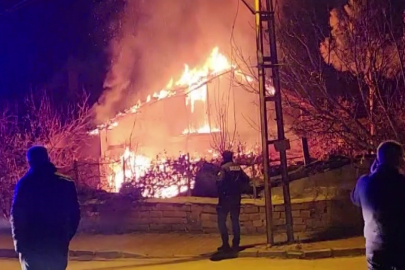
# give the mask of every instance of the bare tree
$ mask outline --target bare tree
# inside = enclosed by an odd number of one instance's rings
[[[236,126],[230,126],[230,114],[233,113],[229,110],[230,108],[230,97],[228,96],[227,98],[223,97],[225,99],[215,99],[215,112],[216,112],[214,121],[216,127],[220,130],[211,132],[211,146],[216,152],[221,153],[226,150],[232,150],[235,139],[236,133]]]
[[[91,119],[87,105],[87,95],[83,96],[82,104],[67,106],[62,110],[57,110],[53,105],[45,91],[41,95],[31,93],[25,100],[25,102],[18,106],[3,106],[0,121],[0,151],[2,154],[0,158],[0,184],[1,196],[0,207],[4,215],[8,217],[14,183],[27,171],[27,164],[25,156],[28,148],[34,145],[43,145],[47,147],[51,158],[57,167],[63,169],[67,167],[72,167],[75,160],[79,157],[80,153],[85,147],[84,142],[86,141],[87,133]]]
[[[381,85],[381,80],[394,79],[398,76],[404,77],[402,63],[404,59],[404,35],[402,31],[404,26],[403,21],[403,8],[395,4],[395,0],[377,1],[350,0],[341,8],[336,8],[331,11],[329,24],[331,28],[330,36],[321,43],[320,48],[324,61],[340,71],[350,73],[356,77],[360,95],[360,99],[366,111],[369,120],[370,136],[376,135],[374,118],[376,113],[384,113],[393,133],[397,132],[392,121],[385,107],[383,95],[385,91]],[[376,111],[377,105],[381,109]],[[369,93],[364,93],[364,88]]]
[[[352,0],[342,9],[335,9],[329,14],[330,5],[340,6],[342,0],[331,1],[327,3],[314,0],[298,1],[286,0],[278,8],[277,27],[278,44],[281,63],[280,72],[283,90],[284,113],[291,116],[291,128],[294,133],[309,139],[311,154],[315,157],[321,157],[333,154],[355,155],[372,151],[381,140],[394,139],[405,141],[404,132],[404,94],[405,83],[402,64],[403,60],[403,6],[393,6],[392,1],[358,1]],[[252,81],[257,81],[253,71],[254,61],[247,59],[234,43],[234,60],[241,69],[251,73]],[[246,84],[246,90],[250,92],[256,89],[256,82]],[[370,95],[365,94],[372,87],[373,105],[370,111]],[[397,12],[388,12],[394,8]]]

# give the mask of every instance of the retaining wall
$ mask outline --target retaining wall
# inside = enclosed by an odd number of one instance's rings
[[[129,198],[117,197],[104,201],[88,201],[82,205],[82,220],[80,226],[80,232],[108,234],[142,232],[177,232],[200,233],[217,233],[216,200],[207,198],[177,198],[165,200],[151,200],[133,203]],[[292,205],[294,224],[294,232],[299,239],[327,238],[340,237],[344,235],[361,234],[363,224],[360,211],[356,208],[346,199],[321,199],[309,199],[294,200]],[[265,222],[265,209],[263,200],[243,200],[240,218],[242,234],[264,234],[266,229]],[[273,207],[273,224],[274,232],[280,241],[285,238],[285,218],[284,207],[281,202],[275,201]]]

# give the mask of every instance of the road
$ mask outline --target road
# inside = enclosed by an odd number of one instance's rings
[[[365,261],[363,257],[358,257],[354,258],[349,258],[329,259],[308,261],[300,260],[274,260],[263,258],[245,258],[226,260],[218,262],[214,262],[207,259],[193,259],[171,260],[127,260],[105,261],[95,261],[87,262],[71,261],[67,270],[129,270],[133,269],[140,270],[166,270],[170,268],[178,270],[207,270],[205,269],[216,270],[230,269],[237,270],[250,270],[253,266],[257,269],[276,270],[339,270],[343,269],[348,270],[359,270],[366,269],[365,265]],[[19,270],[19,263],[15,260],[0,260],[0,270]]]

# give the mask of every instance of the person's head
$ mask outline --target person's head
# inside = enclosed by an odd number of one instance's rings
[[[31,168],[41,167],[50,163],[48,152],[46,148],[42,146],[32,146],[27,152],[27,160]]]
[[[233,157],[234,155],[232,151],[229,151],[227,150],[223,152],[222,155],[223,162],[231,162],[233,161]]]
[[[395,141],[385,141],[380,144],[377,149],[377,160],[378,164],[394,166],[392,167],[400,167],[401,164],[403,160],[403,152],[402,145],[399,143]]]

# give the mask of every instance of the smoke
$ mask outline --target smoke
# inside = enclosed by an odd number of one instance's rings
[[[191,66],[197,65],[204,61],[214,47],[219,46],[221,52],[229,56],[231,52],[231,47],[236,45],[248,55],[254,53],[255,44],[254,31],[252,27],[255,18],[239,0],[129,0],[121,17],[121,32],[110,43],[109,49],[111,65],[105,80],[103,93],[95,107],[96,119],[98,123],[104,122],[121,110],[134,104],[136,100],[161,89],[167,84],[171,77],[179,76],[184,68],[185,62]],[[233,38],[233,46],[231,42],[231,34]]]

